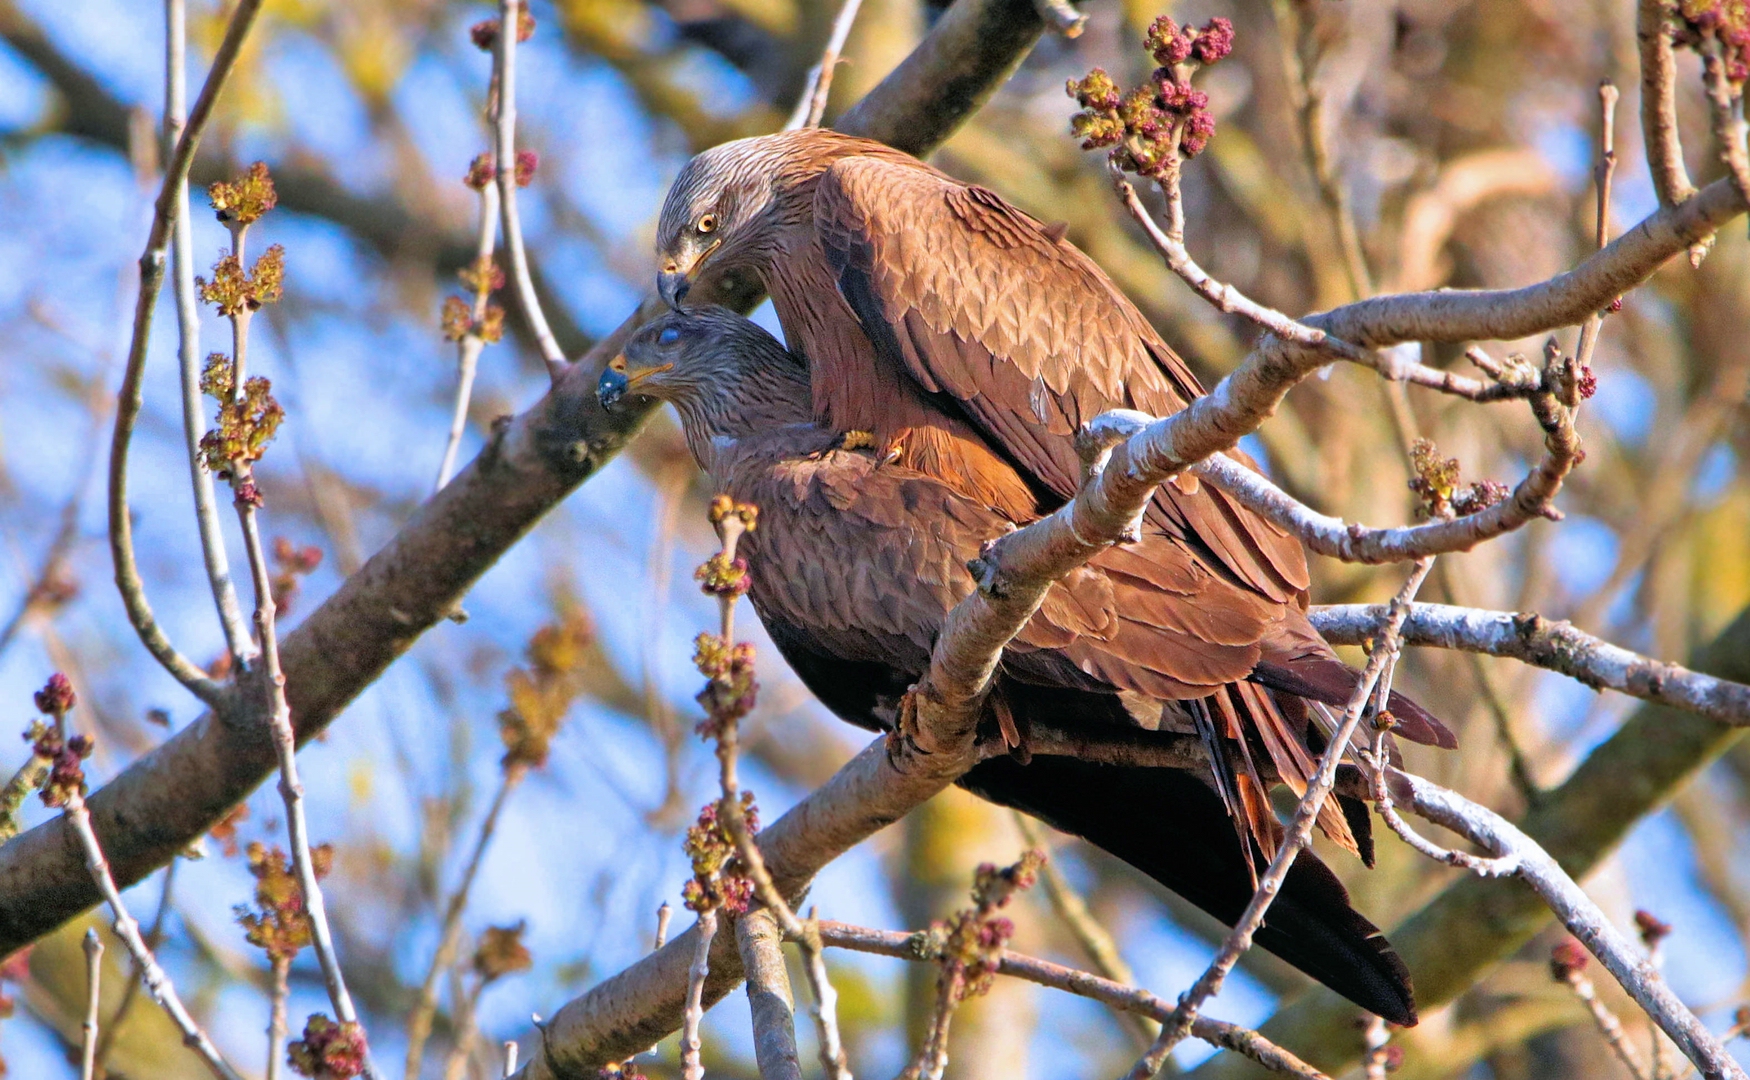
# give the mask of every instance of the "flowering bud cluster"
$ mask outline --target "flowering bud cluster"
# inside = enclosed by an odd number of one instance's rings
[[[266,953],[270,960],[288,963],[311,942],[311,932],[302,889],[290,859],[280,848],[252,841],[247,848],[248,870],[256,882],[253,905],[241,904],[234,908],[235,919],[246,930],[246,940]],[[333,846],[325,844],[311,848],[312,867],[318,879],[326,877],[332,866]]]
[[[257,160],[248,172],[234,180],[214,182],[207,188],[209,199],[219,220],[233,226],[246,226],[258,220],[277,205],[277,193],[266,164]]]
[[[1678,25],[1674,36],[1676,43],[1700,50],[1705,38],[1712,36],[1720,45],[1726,79],[1742,93],[1743,84],[1750,79],[1750,0],[1680,0],[1677,6]]]
[[[942,978],[952,1004],[987,992],[999,967],[1003,951],[1014,932],[1013,921],[997,914],[1015,893],[1033,885],[1046,858],[1042,852],[1030,849],[1014,864],[1002,868],[988,863],[978,866],[972,892],[973,906],[959,911],[951,920],[933,922],[928,935],[943,966]]]
[[[1506,485],[1493,480],[1477,482],[1466,485],[1462,482],[1460,464],[1456,458],[1441,458],[1433,442],[1427,439],[1418,439],[1411,449],[1413,475],[1407,485],[1418,497],[1426,514],[1434,519],[1474,514],[1505,501],[1511,491]]]
[[[368,1053],[364,1030],[358,1023],[339,1023],[318,1012],[308,1018],[302,1038],[288,1045],[288,1062],[295,1073],[316,1080],[352,1080],[364,1074]]]
[[[229,479],[235,466],[251,464],[261,458],[284,418],[284,411],[272,394],[270,380],[257,375],[246,380],[241,398],[234,395],[234,367],[230,358],[216,351],[208,356],[200,385],[204,392],[218,401],[217,427],[205,433],[200,442],[203,463],[221,479]]]
[[[1177,24],[1163,15],[1152,24],[1143,43],[1160,66],[1145,84],[1125,94],[1103,69],[1096,68],[1081,80],[1070,80],[1065,88],[1083,109],[1072,118],[1071,129],[1085,150],[1111,148],[1110,159],[1121,170],[1160,180],[1184,158],[1198,155],[1213,135],[1215,126],[1207,94],[1189,85],[1193,71],[1227,57],[1233,48],[1233,25],[1225,18],[1213,18],[1199,30]]]
[[[722,821],[718,802],[710,802],[702,808],[695,824],[688,828],[683,849],[691,860],[694,876],[683,886],[683,900],[687,909],[700,913],[710,910],[722,910],[737,916],[748,908],[755,886],[740,862],[733,837]],[[758,809],[751,791],[741,791],[738,797],[745,825],[750,835],[759,830]]]
[[[43,688],[35,693],[34,702],[38,710],[54,719],[53,725],[34,720],[23,736],[31,744],[33,757],[49,764],[49,772],[42,778],[40,796],[46,806],[56,808],[66,806],[74,799],[83,797],[87,789],[82,762],[91,755],[95,745],[94,740],[83,734],[65,736],[65,716],[76,704],[77,698],[70,681],[64,674],[57,672],[50,676]]]

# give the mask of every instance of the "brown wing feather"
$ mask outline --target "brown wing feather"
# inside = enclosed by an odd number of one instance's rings
[[[1038,484],[1064,498],[1074,493],[1080,469],[1070,438],[1081,423],[1110,408],[1128,407],[1166,416],[1203,391],[1193,375],[1093,261],[1069,244],[1053,241],[1044,226],[985,189],[961,185],[925,167],[877,157],[848,157],[836,163],[820,178],[814,197],[816,233],[841,294],[874,344],[876,360],[903,370],[926,392],[954,397],[972,422]],[[1208,553],[1215,563],[1273,601],[1286,602],[1307,585],[1305,558],[1297,541],[1205,486],[1188,492],[1164,486],[1150,516],[1168,534]],[[834,356],[813,356],[818,418],[841,429],[865,407],[869,372],[839,371]]]

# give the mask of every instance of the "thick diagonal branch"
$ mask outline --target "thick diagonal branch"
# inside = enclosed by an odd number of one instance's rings
[[[608,415],[595,400],[594,384],[624,335],[663,307],[654,297],[570,372],[565,381],[521,416],[497,428],[480,456],[416,513],[381,550],[283,642],[287,690],[300,741],[315,737],[426,630],[442,621],[480,577],[545,514],[619,452],[649,414],[629,408]],[[129,768],[90,798],[94,825],[124,887],[161,866],[260,784],[277,765],[271,743],[259,727],[208,713]],[[960,0],[938,20],[916,51],[838,123],[838,129],[888,142],[913,153],[928,153],[973,112],[1018,63],[1043,30],[1029,0]],[[0,954],[9,953],[99,901],[60,819],[52,819],[0,848]],[[701,293],[750,308],[757,296],[700,282]]]

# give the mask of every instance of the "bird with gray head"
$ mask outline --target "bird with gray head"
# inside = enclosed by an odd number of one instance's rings
[[[783,656],[808,688],[839,717],[870,730],[893,730],[905,694],[928,670],[932,647],[950,611],[976,587],[966,563],[1014,524],[983,502],[873,446],[812,422],[807,364],[755,324],[718,307],[671,311],[636,332],[602,374],[597,392],[607,408],[633,397],[670,401],[681,415],[689,448],[719,491],[759,507],[759,523],[738,548],[749,564],[749,599]],[[1234,922],[1252,896],[1254,866],[1268,855],[1250,828],[1236,828],[1210,773],[1116,765],[1031,751],[1034,736],[1057,732],[1068,742],[1101,737],[1195,738],[1194,709],[1231,716],[1248,704],[1258,710],[1266,688],[1246,681],[1187,703],[1158,658],[1202,646],[1212,666],[1225,662],[1222,649],[1245,649],[1215,585],[1204,586],[1211,608],[1162,621],[1158,613],[1197,573],[1165,536],[1146,536],[1136,544],[1107,550],[1053,586],[1037,613],[1004,652],[979,730],[984,759],[959,782],[974,794],[1033,815],[1123,859],[1218,918]],[[1257,942],[1358,1003],[1400,1024],[1416,1019],[1407,971],[1375,928],[1351,908],[1342,885],[1309,849],[1300,854]],[[1216,740],[1215,754],[1262,754],[1243,730],[1238,741]],[[1393,712],[1423,717],[1413,703],[1394,696]],[[1352,826],[1364,833],[1364,808]]]

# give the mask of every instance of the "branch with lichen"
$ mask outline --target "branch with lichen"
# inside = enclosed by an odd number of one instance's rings
[[[1090,973],[1005,949],[997,959],[996,974],[1020,979],[1094,1000],[1128,1013],[1163,1022],[1173,1015],[1173,1005],[1147,991]],[[1241,1054],[1271,1071],[1308,1080],[1329,1080],[1324,1074],[1250,1029],[1199,1015],[1193,1022],[1191,1035],[1211,1045]],[[820,934],[825,945],[917,962],[931,962],[940,960],[939,943],[926,931],[911,934],[871,929],[823,920]]]
[[[1729,725],[1750,726],[1750,686],[1719,678],[1633,652],[1581,631],[1565,620],[1552,620],[1540,615],[1420,603],[1410,615],[1401,632],[1407,645],[1443,648],[1510,658],[1562,674],[1596,690],[1613,690],[1632,697],[1689,711]],[[1309,614],[1316,629],[1332,644],[1359,644],[1375,635],[1387,609],[1377,605],[1337,605],[1313,608]]]
[[[1390,767],[1376,750],[1367,760],[1373,770],[1375,807],[1392,829],[1430,857],[1489,876],[1514,876],[1528,884],[1571,933],[1613,975],[1631,997],[1708,1080],[1745,1080],[1746,1072],[1726,1052],[1721,1043],[1673,993],[1658,972],[1548,853],[1520,829],[1490,810],[1421,777]],[[1484,858],[1441,848],[1417,836],[1394,810],[1399,805],[1458,835],[1488,853]],[[1558,957],[1560,979],[1581,969],[1578,948]],[[1605,1032],[1621,1057],[1628,1046],[1619,1021]],[[1646,1075],[1644,1065],[1624,1057],[1638,1077]],[[1602,1028],[1607,1026],[1602,1015],[1594,1008]]]
[[[68,714],[78,702],[69,679],[57,672],[35,696],[36,707],[52,721],[34,723],[29,733],[35,755],[49,758],[52,767],[41,789],[42,802],[52,808],[61,808],[78,841],[89,874],[112,911],[114,932],[125,944],[147,989],[184,1036],[184,1042],[220,1080],[241,1080],[241,1076],[226,1060],[185,1007],[169,977],[157,961],[120,894],[85,804],[87,785],[82,764],[96,746],[90,736],[69,733]]]
[[[741,535],[756,528],[758,508],[720,495],[713,500],[708,515],[720,541],[721,549],[695,572],[704,592],[719,601],[720,625],[718,635],[701,634],[695,641],[695,664],[709,682],[697,698],[708,714],[698,731],[716,741],[721,797],[715,808],[715,820],[734,845],[735,859],[724,867],[738,882],[744,878],[786,937],[800,945],[811,992],[821,1060],[826,1075],[834,1080],[852,1080],[837,1021],[837,993],[828,976],[812,921],[799,919],[773,881],[754,838],[753,795],[740,789],[738,776],[739,722],[753,709],[758,692],[752,644],[734,643],[734,614],[737,601],[748,589],[747,563],[736,554]],[[733,915],[747,907],[737,892],[731,896]]]

